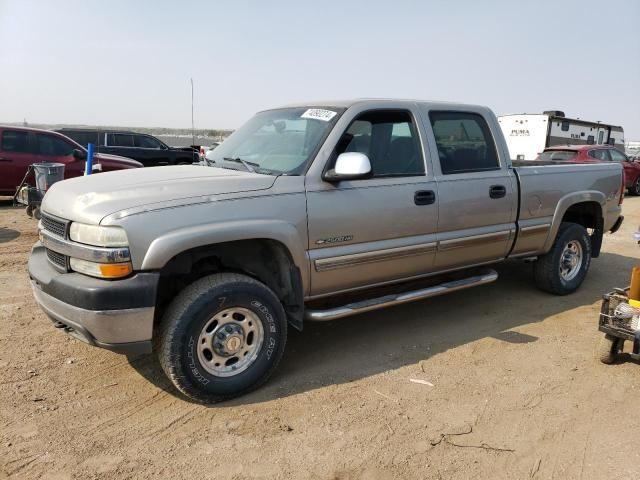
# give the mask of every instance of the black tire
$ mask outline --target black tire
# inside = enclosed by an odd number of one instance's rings
[[[636,180],[630,188],[629,186],[628,193],[631,195],[636,196],[640,196],[640,175]]]
[[[623,344],[623,340],[612,336],[608,334],[602,336],[596,349],[596,358],[605,364],[612,364],[616,362],[619,353],[622,349]]]
[[[38,220],[42,219],[41,218],[41,214],[40,207],[36,207],[38,206],[34,207],[32,213],[34,218]]]
[[[31,218],[33,217],[33,206],[27,206],[25,211],[26,211],[27,216]]]
[[[191,399],[203,403],[213,403],[245,394],[261,385],[272,375],[283,355],[287,336],[287,323],[284,310],[276,295],[268,287],[248,276],[232,273],[219,273],[202,278],[185,288],[172,302],[163,317],[159,330],[154,339],[154,347],[162,369],[178,390]],[[197,348],[207,326],[217,314],[234,308],[245,309],[262,323],[263,340],[255,354],[255,358],[243,371],[225,377],[211,374],[212,363],[207,369],[199,357],[207,347]]]
[[[553,245],[550,251],[535,262],[534,267],[534,275],[536,286],[543,291],[558,295],[566,295],[572,293],[579,288],[586,276],[591,262],[591,244],[589,236],[585,228],[575,223],[563,222],[560,227]],[[560,272],[561,263],[565,249],[570,242],[578,242],[581,248],[582,256],[579,268],[573,278],[565,279]]]

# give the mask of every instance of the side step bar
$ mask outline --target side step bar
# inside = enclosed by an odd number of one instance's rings
[[[381,297],[355,302],[339,307],[332,308],[324,310],[313,310],[307,309],[305,312],[305,319],[311,321],[328,321],[379,309],[437,296],[485,284],[495,281],[498,277],[497,271],[491,269],[487,269],[477,275],[462,279],[446,282],[429,287],[403,293],[386,295]]]

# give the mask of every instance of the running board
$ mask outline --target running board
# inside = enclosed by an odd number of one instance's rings
[[[479,274],[463,279],[445,282],[437,285],[412,291],[388,295],[376,298],[355,302],[339,307],[322,310],[307,309],[305,312],[305,319],[311,321],[328,321],[379,309],[433,297],[481,285],[493,282],[498,278],[497,271],[490,269],[486,269]]]

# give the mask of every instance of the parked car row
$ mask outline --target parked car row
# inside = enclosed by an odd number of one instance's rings
[[[71,139],[56,132],[22,127],[6,127],[0,126],[0,195],[14,195],[18,187],[31,164],[45,162],[61,163],[65,165],[65,178],[77,177],[83,175],[85,169],[86,149]],[[140,162],[120,156],[99,153],[94,156],[94,171],[109,171],[143,167]]]
[[[64,128],[56,131],[67,136],[86,147],[89,143],[93,143],[97,152],[120,155],[139,161],[145,166],[178,165],[187,165],[200,161],[199,148],[189,147],[171,147],[152,135],[138,133],[130,131],[120,131],[97,129]]]
[[[579,163],[591,163],[614,162],[619,163],[623,166],[625,182],[625,187],[627,188],[630,195],[640,195],[640,162],[633,160],[619,150],[612,146],[606,145],[568,145],[562,146],[547,147],[539,156],[537,160],[544,161],[557,161]]]

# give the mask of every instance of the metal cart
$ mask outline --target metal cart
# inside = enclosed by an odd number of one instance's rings
[[[640,360],[640,329],[634,329],[634,315],[623,314],[629,305],[629,288],[617,289],[604,295],[602,302],[599,320],[599,330],[605,334],[601,339],[596,354],[597,358],[606,364],[614,363],[623,350],[625,340],[633,343],[633,347],[632,351],[629,355],[636,360]]]
[[[14,205],[22,205],[26,206],[26,212],[28,216],[40,219],[40,206],[45,193],[51,185],[64,178],[64,164],[60,163],[36,163],[29,166],[13,198]],[[29,180],[33,174],[36,186],[29,185]]]

